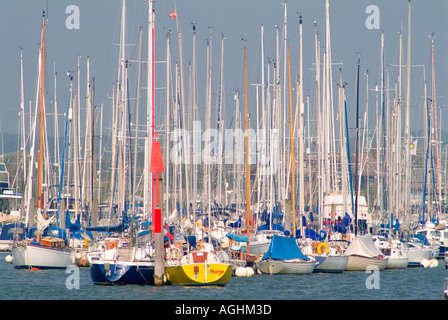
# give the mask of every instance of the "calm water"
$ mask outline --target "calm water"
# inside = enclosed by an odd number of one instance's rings
[[[224,287],[182,287],[170,286],[158,287],[129,285],[125,286],[108,286],[94,285],[91,281],[88,268],[79,268],[79,289],[67,289],[66,284],[67,277],[71,275],[63,270],[46,270],[34,271],[14,269],[12,265],[5,262],[5,256],[9,253],[0,253],[0,300],[34,300],[38,299],[53,300],[190,300],[194,299],[203,300],[441,300],[443,287],[443,280],[448,277],[448,272],[445,267],[445,262],[440,259],[438,268],[409,268],[401,270],[387,270],[380,272],[376,282],[372,282],[373,274],[362,272],[345,272],[341,274],[278,275],[256,275],[246,278],[232,277],[229,283]],[[379,289],[368,289],[365,282],[379,284]]]

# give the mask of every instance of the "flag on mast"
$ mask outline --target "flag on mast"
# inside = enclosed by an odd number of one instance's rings
[[[175,9],[172,9],[174,10],[167,15],[173,19],[176,19],[177,18],[177,14]]]

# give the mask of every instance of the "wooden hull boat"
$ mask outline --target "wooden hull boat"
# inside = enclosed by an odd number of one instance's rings
[[[27,268],[29,269],[34,268],[43,269],[66,268],[69,266],[74,264],[75,260],[75,254],[73,250],[65,247],[49,246],[32,242],[21,243],[15,244],[12,250],[13,263],[15,268]]]
[[[257,268],[263,273],[270,274],[309,274],[313,272],[315,267],[316,262],[313,260],[303,260],[299,259],[283,260],[265,259],[267,260],[258,261],[256,264]]]
[[[344,271],[345,270],[348,263],[348,256],[342,255],[329,255],[325,256],[325,255],[320,256],[318,255],[314,257],[318,263],[319,262],[316,266],[314,270],[314,272],[331,273],[340,273]]]
[[[365,271],[373,267],[377,267],[380,271],[384,270],[386,266],[388,261],[388,257],[383,256],[375,257],[368,257],[356,255],[350,255],[348,261],[346,268],[346,271]]]

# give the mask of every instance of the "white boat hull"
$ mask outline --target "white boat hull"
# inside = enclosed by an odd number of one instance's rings
[[[60,268],[66,268],[75,263],[75,252],[71,249],[63,249],[47,247],[42,245],[25,243],[27,244],[16,245],[12,249],[13,263],[15,268],[37,268],[41,269]]]
[[[247,263],[247,261],[245,260],[230,260],[229,262],[232,266],[232,270],[235,272],[236,269],[240,267],[246,267]]]
[[[380,271],[384,270],[386,266],[388,261],[388,257],[378,258],[372,258],[363,256],[355,255],[349,255],[348,262],[346,267],[346,271],[365,271],[373,267],[377,267]]]
[[[1,240],[0,243],[0,251],[11,251],[12,246],[13,244],[13,240]]]
[[[421,261],[425,259],[430,259],[432,250],[430,249],[422,249],[416,248],[414,249],[409,249],[407,253],[409,261],[408,262],[408,266],[420,266]]]
[[[275,260],[267,259],[269,260],[258,261],[256,262],[256,266],[262,273],[269,274],[278,274],[283,268],[283,261],[279,260]]]
[[[389,259],[386,265],[386,269],[402,269],[407,268],[409,260],[410,259],[406,256],[389,256]]]
[[[280,273],[283,274],[309,274],[313,272],[315,267],[316,262],[314,261],[309,261],[299,260],[301,261],[293,260],[284,260],[283,263],[283,267]]]
[[[342,272],[346,269],[348,262],[348,256],[342,255],[333,255],[335,256],[329,255],[331,256],[326,256],[324,261],[316,266],[314,270],[314,272],[322,272],[335,273]],[[318,259],[318,257],[315,258]]]
[[[257,268],[263,273],[270,274],[308,274],[313,272],[315,267],[315,261],[295,260],[278,260],[266,259],[268,260],[258,261],[256,264]]]
[[[250,253],[256,255],[264,255],[268,250],[270,243],[270,241],[264,241],[262,242],[254,242],[250,243]]]

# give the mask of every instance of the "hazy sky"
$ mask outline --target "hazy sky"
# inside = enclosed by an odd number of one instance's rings
[[[95,77],[95,105],[105,104],[105,122],[111,113],[112,84],[116,83],[118,64],[118,45],[120,37],[121,0],[1,0],[0,5],[0,71],[0,124],[3,132],[17,133],[20,96],[20,48],[23,48],[25,84],[25,105],[28,110],[30,100],[34,102],[36,93],[37,65],[43,9],[47,15],[45,86],[49,100],[54,101],[53,86],[54,65],[57,73],[57,99],[60,113],[65,112],[68,100],[69,83],[66,71],[72,71],[76,75],[78,56],[81,56],[81,92],[85,95],[86,77],[86,57],[90,58],[91,78]],[[196,49],[197,53],[198,102],[201,109],[205,103],[206,41],[213,32],[214,89],[217,93],[221,44],[221,35],[225,37],[224,47],[226,119],[231,119],[235,104],[233,98],[235,90],[244,91],[243,47],[247,46],[249,84],[261,83],[260,43],[260,26],[265,26],[265,59],[275,60],[275,24],[279,25],[282,40],[283,34],[284,7],[281,0],[177,0],[159,0],[154,2],[156,17],[156,60],[165,61],[166,32],[171,31],[172,56],[174,62],[179,60],[176,21],[167,16],[176,6],[182,33],[186,84],[188,84],[188,64],[192,58],[192,23],[197,25]],[[350,113],[354,114],[355,102],[357,52],[361,59],[361,102],[365,99],[365,72],[369,69],[370,108],[375,108],[374,91],[379,71],[381,31],[385,36],[385,54],[392,89],[398,74],[398,58],[399,31],[403,29],[403,64],[406,64],[408,0],[330,0],[331,48],[333,63],[343,63],[333,66],[333,81],[339,82],[339,68],[342,68],[343,81],[347,83],[347,103]],[[422,120],[423,68],[419,65],[426,65],[426,78],[431,91],[431,63],[429,34],[435,33],[435,49],[437,104],[443,108],[448,105],[445,93],[448,86],[448,2],[444,0],[412,0],[412,7],[412,77],[412,118],[415,124]],[[317,24],[320,42],[325,46],[325,0],[290,0],[287,4],[287,37],[291,52],[291,65],[293,76],[298,74],[299,12],[303,17],[303,45],[304,93],[312,96],[314,75],[312,70],[314,59],[314,20]],[[147,0],[127,0],[127,56],[128,60],[137,60],[139,27],[143,25],[143,60],[147,54]],[[67,29],[66,20],[70,14],[65,11],[69,5],[77,5],[80,14],[79,29]],[[365,13],[369,4],[379,7],[379,29],[368,29],[365,24],[371,13]],[[165,87],[164,64],[157,64],[156,87]],[[132,83],[131,96],[135,97],[136,64],[131,62],[130,75]],[[249,98],[250,112],[254,112],[255,98],[255,86],[250,86]],[[156,100],[157,113],[165,115],[163,93]],[[280,41],[280,51],[283,58],[283,40]],[[146,87],[146,74],[144,73],[142,86]],[[338,88],[334,87],[335,102]],[[405,86],[403,81],[403,100],[405,95]],[[60,117],[61,125],[65,118]]]

